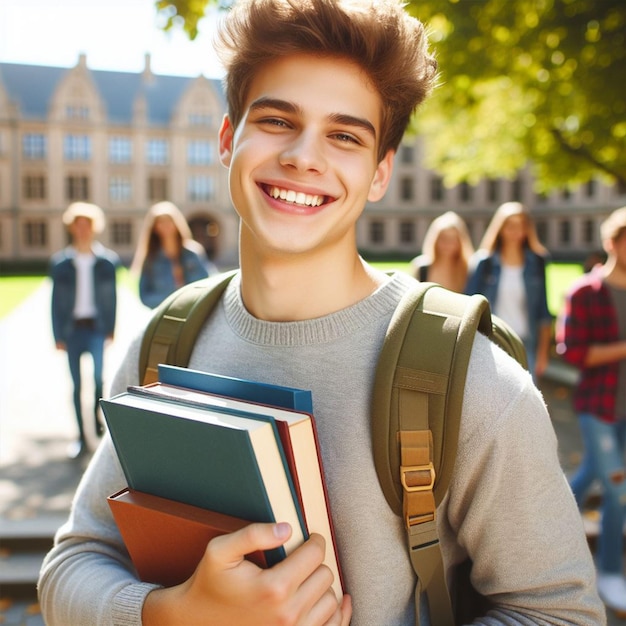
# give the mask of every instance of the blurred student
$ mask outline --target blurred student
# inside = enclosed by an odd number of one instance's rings
[[[583,505],[589,488],[595,480],[600,480],[603,489],[601,526],[597,549],[598,591],[607,606],[626,616],[626,581],[624,577],[624,526],[626,515],[626,469],[625,464],[626,442],[626,206],[615,211],[600,225],[603,244],[608,256],[606,262],[595,267],[575,281],[567,295],[565,305],[557,324],[557,352],[581,371],[573,397],[574,407],[578,414],[584,445],[583,461],[570,482],[579,507]]]
[[[453,291],[463,292],[467,281],[469,260],[474,252],[473,245],[465,222],[459,215],[451,210],[433,219],[425,235],[422,247],[422,254],[414,258],[411,263],[412,275],[421,282],[429,281],[437,283]]]
[[[548,252],[538,239],[534,223],[527,209],[520,202],[506,202],[498,208],[488,226],[479,246],[470,263],[469,277],[465,292],[471,294],[479,293],[487,297],[494,313],[510,325],[523,341],[526,348],[529,368],[535,379],[543,374],[548,364],[553,320],[547,304],[546,273],[545,269]]]
[[[189,226],[183,214],[172,202],[162,201],[152,206],[146,215],[131,268],[132,272],[139,277],[139,295],[142,303],[150,308],[155,308],[169,295],[185,284],[204,278],[216,271],[213,265],[209,260],[202,245],[193,239]]]
[[[81,372],[80,361],[82,353],[89,353],[93,360],[93,373],[95,386],[94,409],[95,431],[98,437],[103,435],[104,427],[99,414],[99,400],[103,395],[103,359],[105,340],[113,338],[116,319],[116,270],[120,263],[118,255],[95,240],[95,235],[104,231],[105,217],[101,209],[93,204],[80,202],[69,205],[62,218],[71,238],[71,244],[51,257],[49,273],[52,280],[52,295],[51,308],[53,333],[57,349],[66,351],[73,383],[73,399],[78,429],[78,439],[70,448],[68,455],[74,459],[86,452],[87,447],[81,402]]]

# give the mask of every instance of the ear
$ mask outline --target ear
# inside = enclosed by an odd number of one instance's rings
[[[384,195],[388,187],[391,177],[393,166],[395,153],[393,150],[389,150],[384,157],[378,164],[376,171],[369,190],[368,199],[371,202],[379,201]]]
[[[231,160],[233,147],[232,149],[234,130],[229,118],[228,115],[224,115],[218,134],[219,142],[219,155],[220,161],[225,167],[229,167]]]

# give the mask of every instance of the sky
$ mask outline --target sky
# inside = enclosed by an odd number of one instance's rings
[[[157,18],[153,0],[0,0],[0,62],[74,67],[81,53],[86,54],[87,66],[92,69],[138,72],[143,71],[146,53],[150,53],[152,71],[156,74],[194,76],[202,74],[210,78],[218,78],[223,75],[212,48],[212,36],[216,19],[208,16],[200,24],[200,34],[192,43],[180,28],[166,33],[158,27],[163,18]]]

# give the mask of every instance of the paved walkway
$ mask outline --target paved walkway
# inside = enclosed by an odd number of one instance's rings
[[[57,527],[66,519],[73,494],[90,456],[78,461],[69,461],[66,456],[67,446],[77,437],[71,395],[71,381],[65,353],[55,351],[49,319],[50,283],[46,283],[9,316],[0,321],[0,525],[17,522],[28,524],[43,523]],[[581,440],[577,422],[572,414],[569,396],[570,372],[553,363],[542,388],[558,438],[560,460],[566,473],[573,471],[580,461]],[[130,291],[122,287],[119,292],[118,329],[115,339],[105,350],[105,393],[128,344],[143,326],[149,312]],[[4,626],[43,626],[34,592],[30,598],[17,602],[6,599],[0,589],[0,623]],[[93,390],[89,374],[91,364],[86,357],[83,367],[85,406],[90,406]],[[610,614],[609,626],[626,626],[626,620],[618,620]],[[89,429],[88,435],[95,446],[97,439]]]
[[[66,519],[74,492],[90,456],[86,454],[81,460],[71,461],[66,456],[69,445],[77,436],[72,397],[72,386],[66,354],[55,349],[50,320],[50,284],[47,280],[40,288],[11,314],[0,321],[0,530],[19,523],[30,528],[57,528]],[[105,347],[105,393],[127,345],[143,325],[149,313],[134,294],[122,287],[119,291],[118,322],[115,339]],[[43,624],[34,593],[31,598],[17,602],[5,597],[0,589],[0,623],[4,626],[39,626]],[[91,362],[86,355],[82,363],[84,406],[90,407],[94,393]],[[93,447],[98,444],[91,421],[86,419],[87,434]]]

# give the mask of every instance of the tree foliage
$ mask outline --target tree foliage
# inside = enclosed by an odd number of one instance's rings
[[[626,181],[626,3],[622,0],[430,0],[414,0],[407,9],[427,24],[441,71],[441,82],[416,119],[417,130],[425,136],[427,165],[444,174],[447,182],[474,181],[484,177],[512,177],[527,165],[532,168],[539,190],[580,183],[601,176],[609,182]]]
[[[425,138],[426,165],[443,174],[447,183],[475,182],[485,177],[515,177],[522,168],[531,167],[540,191],[581,183],[601,175],[609,183],[620,181],[626,185],[626,1],[617,0],[411,0],[406,9],[427,24],[441,72],[441,82],[415,118],[414,128]],[[210,5],[227,8],[233,0],[157,0],[156,7],[166,19],[165,30],[179,25],[192,39],[198,34],[198,24]]]

